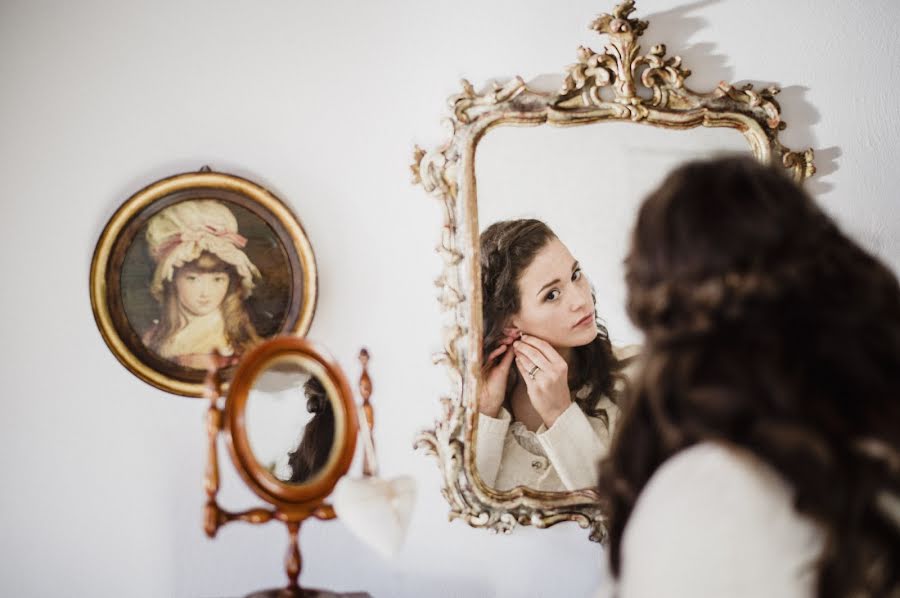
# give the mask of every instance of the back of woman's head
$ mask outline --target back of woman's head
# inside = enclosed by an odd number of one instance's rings
[[[307,411],[313,414],[312,419],[305,426],[303,435],[296,450],[289,453],[289,462],[291,469],[290,481],[298,483],[304,482],[317,475],[327,462],[335,439],[335,417],[333,408],[324,386],[318,378],[312,375],[304,385],[304,394],[307,400]]]
[[[829,540],[821,562],[819,596],[844,596],[862,590],[873,596],[898,583],[900,530],[878,503],[889,493],[900,492],[900,288],[893,273],[843,234],[803,190],[777,170],[747,158],[729,157],[686,164],[672,172],[641,206],[626,263],[629,315],[647,337],[642,371],[634,386],[634,401],[619,430],[611,458],[602,466],[600,491],[610,503],[613,568],[619,569],[621,535],[637,496],[657,467],[676,451],[701,441],[721,441],[747,448],[779,471],[794,487],[797,509],[824,525]]]

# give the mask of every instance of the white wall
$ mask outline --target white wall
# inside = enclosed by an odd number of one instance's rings
[[[439,122],[461,76],[473,81],[559,72],[575,59],[576,45],[600,46],[586,24],[614,3],[593,1],[303,2],[299,0],[154,2],[4,0],[0,6],[0,222],[3,324],[0,471],[0,594],[7,596],[234,596],[280,583],[286,533],[278,526],[227,526],[213,542],[200,531],[204,458],[203,403],[157,392],[123,369],[104,345],[92,319],[87,285],[90,258],[100,231],[116,207],[139,187],[164,176],[208,165],[259,181],[285,199],[299,214],[315,248],[320,269],[321,301],[309,336],[329,346],[352,377],[358,372],[354,354],[362,344],[371,348],[381,466],[385,475],[411,473],[419,482],[420,494],[408,543],[395,561],[384,562],[350,536],[340,522],[310,522],[302,532],[306,585],[368,590],[375,596],[587,596],[601,581],[601,551],[574,524],[498,537],[447,520],[434,461],[411,452],[413,434],[433,421],[446,376],[429,361],[441,344],[433,282],[442,265],[432,250],[439,236],[440,206],[408,181],[413,143],[431,147],[445,138]],[[700,91],[721,80],[779,83],[790,148],[815,147],[820,174],[810,184],[827,208],[897,269],[900,265],[900,223],[896,205],[900,122],[893,99],[898,89],[900,44],[893,33],[900,11],[894,0],[869,0],[865,3],[762,0],[758,2],[639,0],[638,15],[651,18],[645,45],[663,40],[696,73],[689,81]],[[221,502],[235,509],[255,503],[227,466]]]
[[[595,309],[602,319],[613,345],[618,347],[641,343],[642,335],[627,317],[624,257],[638,209],[646,195],[655,189],[672,169],[686,161],[707,158],[725,153],[752,156],[751,146],[740,132],[729,128],[695,128],[687,131],[658,128],[626,122],[608,122],[578,127],[500,127],[493,129],[478,143],[476,161],[478,225],[481,232],[496,221],[518,218],[539,218],[549,225],[571,252],[594,290]]]

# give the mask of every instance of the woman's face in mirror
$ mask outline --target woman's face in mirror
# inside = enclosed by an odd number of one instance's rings
[[[591,288],[578,263],[563,243],[553,237],[538,253],[519,278],[518,285],[521,299],[519,311],[510,320],[511,325],[528,334],[541,338],[557,348],[568,348],[582,346],[592,342],[598,333]]]

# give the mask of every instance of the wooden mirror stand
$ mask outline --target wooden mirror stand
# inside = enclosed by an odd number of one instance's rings
[[[253,593],[246,598],[322,598],[334,596],[369,596],[365,593],[341,594],[299,586],[298,579],[303,565],[298,540],[300,525],[309,518],[328,520],[336,518],[335,509],[324,500],[348,470],[354,454],[358,432],[357,409],[351,390],[341,369],[324,351],[300,337],[285,336],[272,339],[258,346],[242,360],[231,382],[223,406],[219,367],[209,370],[204,383],[205,395],[209,402],[206,418],[208,445],[208,461],[204,481],[207,498],[204,508],[204,532],[212,539],[223,525],[236,521],[262,525],[274,519],[285,523],[290,537],[285,560],[285,572],[289,581],[286,587]],[[244,411],[250,390],[257,376],[276,359],[285,356],[297,356],[305,360],[332,396],[336,397],[335,442],[330,458],[324,468],[307,483],[289,484],[277,480],[251,455],[244,427]],[[222,508],[216,500],[220,485],[217,442],[220,433],[224,434],[233,462],[240,475],[254,493],[272,506],[233,512]],[[375,420],[370,400],[372,384],[367,369],[369,354],[364,348],[358,355],[363,369],[358,383],[370,437]],[[363,475],[372,475],[375,465],[367,458]]]

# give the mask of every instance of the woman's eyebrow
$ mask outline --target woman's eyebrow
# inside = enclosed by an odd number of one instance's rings
[[[557,278],[549,282],[543,286],[541,288],[535,296],[540,295],[547,287],[560,283],[560,279]],[[577,259],[573,264],[571,270],[573,272],[578,269],[579,265]]]
[[[552,286],[550,285],[558,284],[561,280],[557,278],[549,282],[542,287],[541,288],[536,295],[540,295],[546,288]]]

